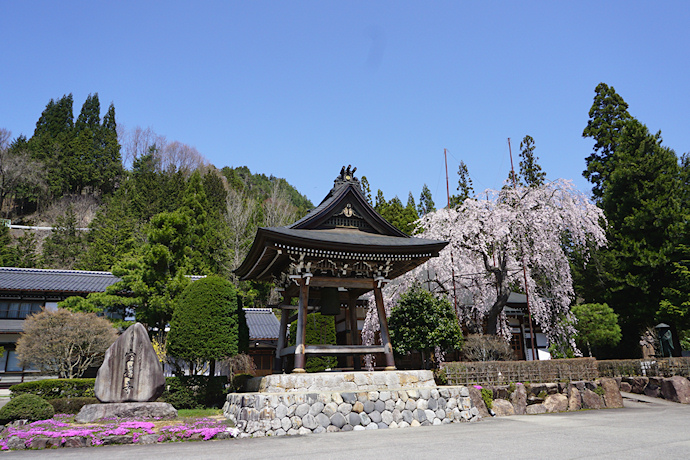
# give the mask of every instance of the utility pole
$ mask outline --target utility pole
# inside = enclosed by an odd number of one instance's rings
[[[528,316],[530,331],[532,354],[533,360],[538,360],[537,351],[535,345],[535,339],[534,335],[532,318],[530,309],[529,296],[526,273],[526,269],[524,259],[524,247],[523,249],[523,254],[521,254],[521,258],[523,273],[523,277],[525,289],[526,300]],[[513,188],[516,189],[517,187],[517,180],[514,169],[513,163],[512,150],[511,145],[510,138],[508,138],[509,153],[510,157],[511,167],[511,174],[513,182]]]

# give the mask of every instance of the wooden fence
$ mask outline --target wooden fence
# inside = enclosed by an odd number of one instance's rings
[[[635,376],[664,377],[679,376],[690,377],[690,357],[677,357],[675,358],[661,358],[649,360],[634,359],[622,360],[611,360],[597,361],[597,365],[600,377],[620,377]]]
[[[597,362],[594,358],[577,358],[575,359],[565,359],[538,361],[501,361],[479,362],[450,362],[442,364],[442,368],[445,372],[448,385],[501,385],[520,382],[541,383],[593,380],[599,377]]]

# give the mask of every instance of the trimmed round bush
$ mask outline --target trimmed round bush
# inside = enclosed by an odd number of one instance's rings
[[[48,419],[52,418],[55,413],[53,406],[43,399],[35,395],[29,394],[24,394],[11,399],[4,407],[0,408],[0,423],[5,424],[17,420],[24,420],[35,421]]]

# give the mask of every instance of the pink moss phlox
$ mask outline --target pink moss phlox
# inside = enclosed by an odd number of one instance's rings
[[[482,386],[478,385],[473,385],[475,388],[481,390],[482,388]]]

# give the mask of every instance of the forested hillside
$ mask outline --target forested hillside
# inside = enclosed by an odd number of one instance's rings
[[[52,231],[11,231],[5,226],[0,226],[0,264],[7,266],[117,271],[134,260],[153,271],[164,269],[159,281],[177,274],[218,274],[230,278],[248,250],[257,227],[285,225],[304,215],[314,205],[284,179],[251,172],[247,167],[213,166],[195,148],[176,141],[170,141],[148,129],[125,130],[117,127],[114,104],[110,104],[102,119],[98,93],[88,97],[75,121],[72,94],[50,101],[38,120],[33,135],[12,137],[9,131],[0,128],[0,208],[3,217],[14,224],[53,227]]]

